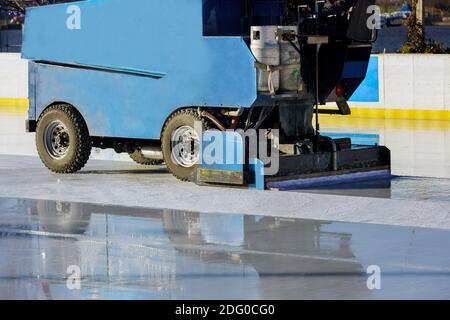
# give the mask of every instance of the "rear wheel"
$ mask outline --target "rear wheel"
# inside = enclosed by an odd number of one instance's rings
[[[184,109],[173,114],[167,121],[163,130],[162,139],[162,149],[165,162],[169,170],[174,176],[183,181],[193,181],[196,170],[198,166],[200,139],[199,135],[195,130],[195,122],[201,124],[203,131],[208,129],[206,121],[200,117],[195,109]]]
[[[147,166],[158,165],[162,164],[164,162],[161,160],[156,160],[145,158],[142,153],[141,150],[137,150],[133,153],[131,153],[129,154],[131,159],[138,164]]]
[[[43,112],[38,121],[36,136],[36,143],[39,156],[46,167],[53,172],[64,174],[74,173],[82,169],[89,159],[92,147],[87,126],[83,118],[71,105],[59,104],[50,107]]]

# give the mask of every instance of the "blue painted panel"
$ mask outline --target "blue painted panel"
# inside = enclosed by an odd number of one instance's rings
[[[202,151],[202,158],[199,167],[212,170],[233,171],[244,172],[245,167],[244,166],[245,158],[244,156],[245,146],[243,137],[238,132],[229,132],[209,131],[204,133],[203,132],[201,149]],[[251,158],[248,167],[249,171],[255,173],[255,183],[248,186],[250,189],[263,190],[265,189],[265,167],[263,162],[256,158]],[[215,153],[211,155],[213,149]]]
[[[200,167],[213,170],[238,171],[243,172],[245,159],[244,156],[244,142],[242,137],[239,133],[235,132],[208,131],[203,134],[201,150],[202,150],[202,157]]]
[[[206,105],[211,106],[250,107],[256,99],[256,72],[253,66],[253,56],[244,41],[240,37],[215,38],[202,36],[202,0],[133,0],[133,6],[140,9],[125,14],[123,9],[129,5],[128,0],[90,0],[77,3],[81,10],[81,30],[69,30],[66,26],[67,8],[71,3],[30,9],[27,13],[23,54],[26,59],[99,67],[116,70],[132,70],[147,74],[159,74],[162,79],[154,79],[123,74],[52,66],[38,66],[37,114],[51,101],[62,100],[74,104],[85,117],[92,135],[134,138],[157,139],[166,118],[175,110],[181,107]]]
[[[35,82],[36,82],[35,72],[36,72],[34,63],[29,63],[29,73],[28,94],[29,100],[28,119],[31,120],[37,120],[36,115],[36,103],[35,99],[36,95],[36,86]]]
[[[379,84],[378,57],[372,56],[369,63],[367,74],[365,79],[353,95],[350,100],[352,102],[380,102]],[[355,65],[354,71],[349,70],[345,72],[350,75],[361,71],[359,66]]]
[[[352,144],[357,145],[371,145],[371,146],[380,144],[380,135],[376,134],[354,133],[337,133],[323,132],[322,135],[330,137],[334,139],[345,138],[351,138],[352,140]]]
[[[250,159],[249,170],[250,172],[254,172],[255,176],[255,184],[249,186],[250,189],[261,190],[265,190],[265,168],[264,164],[261,160],[257,159]]]

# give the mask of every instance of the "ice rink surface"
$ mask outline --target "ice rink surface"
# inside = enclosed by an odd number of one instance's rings
[[[391,149],[393,157],[393,174],[399,176],[392,180],[365,182],[349,185],[340,185],[299,191],[279,192],[265,192],[215,187],[199,187],[193,184],[177,182],[163,167],[141,167],[130,162],[127,155],[117,155],[110,151],[93,150],[93,159],[116,160],[127,160],[122,162],[91,160],[83,171],[74,175],[55,175],[46,170],[36,156],[33,134],[24,133],[24,120],[26,116],[18,113],[0,114],[0,196],[48,200],[54,200],[140,207],[162,208],[203,212],[214,212],[293,217],[299,218],[435,228],[450,228],[450,124],[444,121],[425,121],[379,120],[332,117],[322,117],[322,131],[333,136],[351,136],[356,143],[385,144]]]
[[[450,125],[442,121],[403,121],[325,118],[321,130],[336,136],[351,136],[357,141],[385,144],[392,150],[394,179],[333,186],[297,191],[259,191],[212,187],[202,187],[177,181],[162,167],[141,167],[129,161],[127,156],[94,150],[93,159],[80,173],[72,175],[55,175],[45,169],[35,154],[34,135],[24,133],[24,114],[0,114],[0,299],[81,299],[284,299],[309,298],[404,299],[427,298],[450,299]],[[370,290],[367,285],[369,267],[379,267],[382,273],[382,290]],[[82,277],[80,290],[72,290],[67,286],[74,266],[78,268]]]
[[[450,299],[450,230],[398,227],[248,215],[205,214],[194,212],[123,207],[39,200],[0,198],[0,299],[254,299]]]

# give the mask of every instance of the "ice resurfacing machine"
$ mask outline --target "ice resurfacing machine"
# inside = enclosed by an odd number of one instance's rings
[[[351,111],[347,102],[366,76],[375,32],[370,26],[373,0],[272,0],[90,0],[28,9],[26,16],[23,57],[29,60],[30,107],[27,130],[35,133],[38,152],[44,164],[55,173],[75,173],[87,163],[92,148],[111,148],[120,153],[128,153],[138,163],[148,165],[165,163],[170,171],[179,179],[204,184],[217,184],[276,188],[287,180],[300,182],[359,178],[388,174],[390,170],[390,151],[383,146],[355,146],[350,139],[332,139],[320,134],[320,112],[349,115]],[[222,161],[201,161],[211,143],[220,140],[223,147]],[[252,131],[265,133],[263,138],[257,137],[254,147],[246,133]],[[330,102],[338,105],[334,110],[321,110],[320,106]],[[270,160],[276,154],[276,169],[260,154],[266,154]],[[237,161],[228,161],[231,149]],[[221,153],[216,147],[212,157]]]

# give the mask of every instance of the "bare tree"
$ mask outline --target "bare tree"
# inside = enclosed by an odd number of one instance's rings
[[[38,6],[57,3],[60,2],[67,2],[69,1],[61,0],[0,0],[0,12],[3,12],[19,14],[24,14],[27,7],[34,6]]]
[[[40,6],[52,4],[66,2],[70,2],[74,0],[0,0],[0,15],[6,15],[7,19],[6,23],[14,25],[18,24],[22,24],[24,20],[25,11],[27,7]]]

